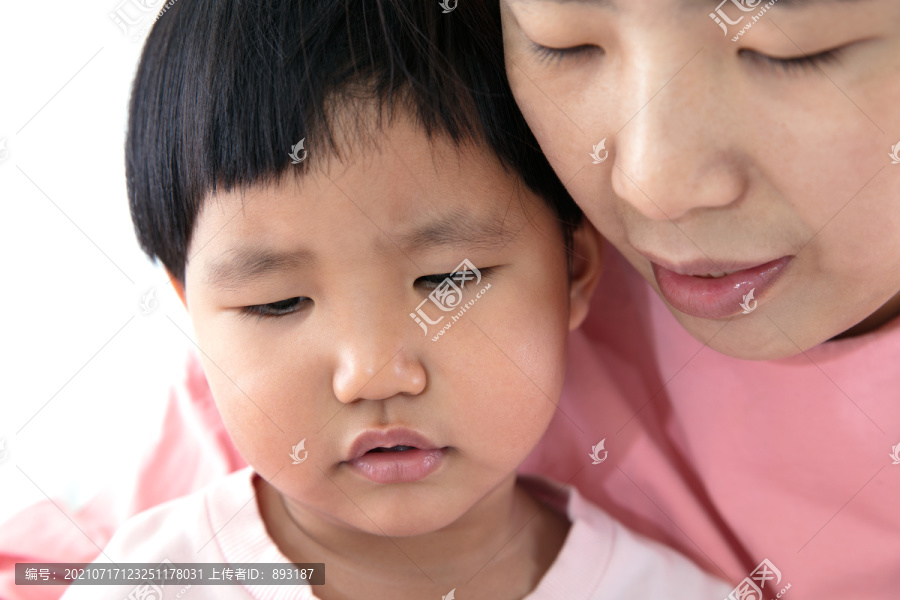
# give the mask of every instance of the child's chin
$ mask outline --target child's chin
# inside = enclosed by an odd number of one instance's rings
[[[394,537],[409,537],[429,534],[449,526],[458,519],[461,515],[441,505],[440,501],[434,501],[422,506],[411,508],[407,506],[401,507],[369,507],[365,509],[365,515],[356,520],[358,527],[366,532],[374,535]]]
[[[369,531],[372,535],[385,536],[393,538],[401,538],[416,537],[431,534],[445,527],[448,523],[443,523],[440,525],[430,526],[426,523],[394,523],[376,530]]]

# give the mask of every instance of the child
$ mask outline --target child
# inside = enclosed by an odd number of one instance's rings
[[[580,207],[608,242],[603,279],[584,327],[575,332],[562,408],[596,439],[605,438],[617,470],[608,478],[577,476],[572,483],[623,521],[738,579],[768,558],[781,572],[769,581],[771,598],[788,587],[805,598],[897,598],[900,516],[894,501],[900,491],[900,369],[900,143],[900,3],[889,0],[842,2],[619,0],[563,3],[540,0],[472,0],[454,14],[471,22],[485,43],[482,61],[506,70],[512,91],[547,157]],[[527,468],[564,480],[580,467],[566,458],[588,443],[563,419],[556,419]]]
[[[339,6],[329,2],[198,2],[178,2],[154,27],[142,56],[133,94],[127,161],[132,211],[142,246],[165,264],[190,313],[209,382],[226,427],[249,466],[197,493],[145,512],[125,524],[104,551],[104,559],[120,562],[225,563],[325,563],[328,572],[323,587],[198,586],[165,594],[198,598],[493,598],[723,598],[729,588],[677,554],[622,527],[569,488],[540,478],[516,479],[516,469],[539,440],[555,412],[565,372],[567,333],[583,321],[600,271],[600,243],[538,157],[526,183],[503,165],[504,150],[487,144],[510,134],[476,122],[473,97],[451,75],[449,62],[427,45],[414,22],[439,27],[440,12],[415,0]],[[66,599],[140,597],[148,588],[71,586]],[[597,468],[606,458],[598,445],[585,468]]]

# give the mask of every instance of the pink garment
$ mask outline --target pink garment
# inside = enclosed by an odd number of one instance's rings
[[[187,381],[172,388],[160,438],[152,452],[145,459],[135,478],[129,480],[129,486],[108,489],[77,510],[58,499],[42,501],[22,511],[0,526],[0,600],[56,600],[64,593],[65,586],[16,587],[14,583],[15,562],[92,562],[121,524],[129,517],[159,504],[198,489],[219,477],[247,465],[234,447],[220,419],[199,360],[192,355],[189,359]]]
[[[753,362],[731,358],[704,347],[681,327],[655,292],[612,246],[607,245],[607,267],[594,298],[588,323],[572,335],[566,388],[548,433],[523,466],[522,472],[537,472],[572,485],[627,525],[686,553],[712,572],[737,582],[767,558],[783,575],[777,586],[769,581],[771,597],[789,583],[788,598],[838,598],[895,599],[900,597],[900,469],[889,456],[900,439],[900,317],[869,335],[826,343],[789,359]],[[587,453],[603,438],[609,460],[593,466]]]
[[[572,487],[560,491],[547,480],[530,478],[522,483],[539,498],[548,497],[547,505],[567,516],[572,524],[560,553],[538,585],[524,600],[604,600],[648,598],[665,598],[673,600],[722,600],[731,588],[727,584],[706,574],[681,555],[628,530],[581,496]],[[258,509],[253,481],[257,477],[250,467],[214,482],[204,490],[147,511],[130,520],[118,531],[104,553],[115,563],[131,562],[161,563],[165,558],[174,563],[290,563],[270,539]],[[318,586],[279,586],[246,584],[230,586],[193,586],[184,595],[192,599],[315,600]],[[135,586],[79,586],[68,588],[62,600],[119,600],[126,597]],[[176,597],[179,586],[166,586],[163,598]]]

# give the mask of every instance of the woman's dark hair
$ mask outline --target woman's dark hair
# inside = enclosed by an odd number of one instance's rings
[[[287,173],[298,174],[310,163],[293,165],[288,150],[305,137],[318,159],[341,155],[333,134],[335,111],[340,109],[342,129],[356,102],[375,103],[380,115],[398,109],[409,111],[429,135],[448,134],[457,144],[464,140],[482,141],[537,194],[544,198],[559,216],[568,243],[582,215],[545,159],[514,102],[504,70],[500,40],[484,40],[476,31],[480,20],[497,16],[474,1],[469,14],[463,2],[451,13],[442,13],[440,3],[423,0],[318,0],[309,1],[177,0],[156,22],[146,41],[133,85],[126,142],[126,176],[132,218],[140,244],[147,254],[160,260],[175,278],[183,282],[191,233],[203,200],[210,194],[275,181]],[[372,128],[371,111],[360,111],[354,125],[364,132]]]

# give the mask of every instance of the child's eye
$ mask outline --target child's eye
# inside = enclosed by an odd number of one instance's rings
[[[572,58],[576,56],[586,55],[595,52],[602,52],[602,48],[594,45],[586,44],[564,48],[552,48],[531,42],[531,47],[532,51],[541,62],[558,62],[565,58]]]
[[[843,48],[836,48],[810,55],[805,55],[797,57],[778,58],[769,56],[753,50],[743,49],[740,52],[751,60],[765,66],[773,67],[781,70],[787,73],[791,73],[801,71],[811,71],[822,65],[837,62],[839,53]]]
[[[471,271],[463,272],[459,272],[430,275],[419,277],[416,281],[416,283],[430,289],[434,288],[441,284],[445,279],[450,279],[455,282],[461,287],[465,287],[465,282],[474,281],[475,275]],[[482,277],[489,276],[493,270],[492,266],[478,269]]]
[[[304,297],[295,297],[275,302],[266,304],[248,306],[241,309],[241,314],[247,316],[255,316],[259,318],[270,317],[278,317],[287,315],[296,312],[310,300]]]

